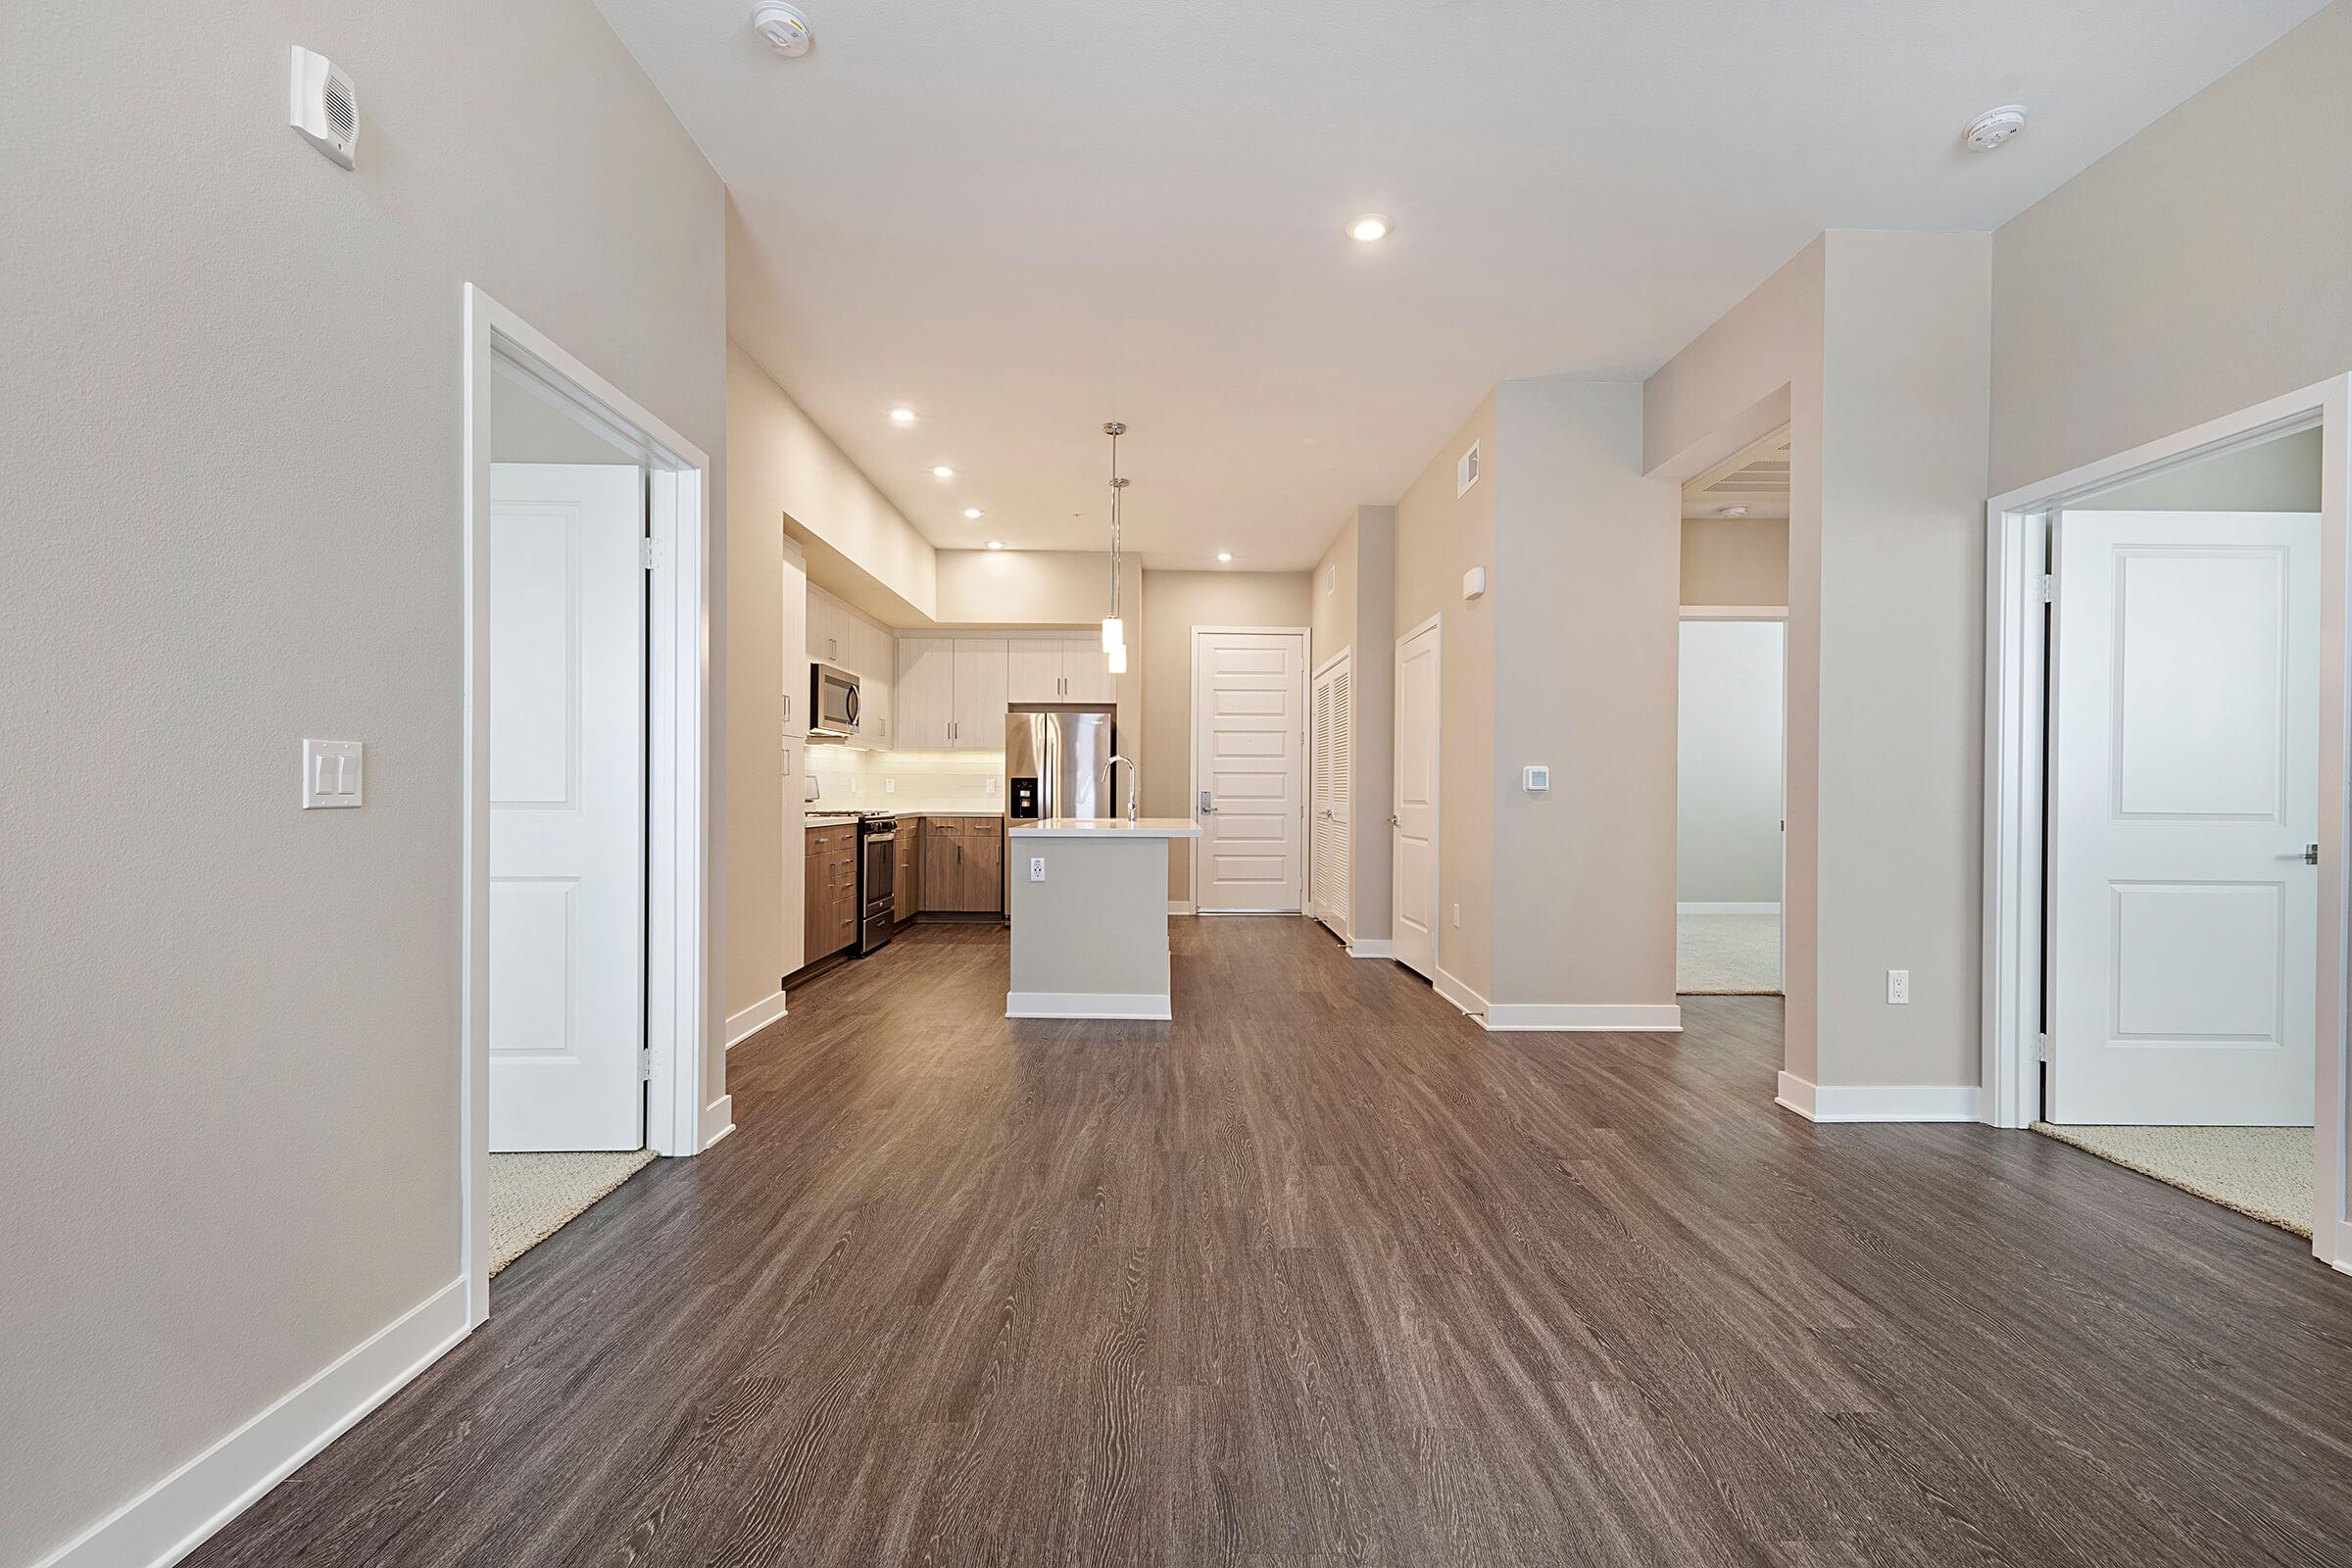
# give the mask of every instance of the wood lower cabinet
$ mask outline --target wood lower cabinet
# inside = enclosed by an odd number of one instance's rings
[[[855,823],[806,828],[807,844],[804,966],[849,948],[857,937],[859,913],[857,890],[858,829]]]
[[[914,917],[921,907],[923,818],[918,816],[904,816],[899,818],[893,914],[895,923],[903,923]]]
[[[919,907],[926,912],[960,913],[1003,913],[1003,821],[995,817],[928,816],[923,819]]]

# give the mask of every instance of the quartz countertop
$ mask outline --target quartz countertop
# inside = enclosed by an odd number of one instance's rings
[[[1059,817],[1034,821],[1015,821],[1008,826],[1008,835],[1017,838],[1105,839],[1114,838],[1196,838],[1201,836],[1201,827],[1190,818],[1151,817],[1071,818]]]

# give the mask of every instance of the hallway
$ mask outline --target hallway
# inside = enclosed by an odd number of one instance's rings
[[[490,1323],[186,1560],[203,1568],[290,1564],[1447,1563],[2340,1562],[2352,1512],[2341,1478],[2352,1444],[2352,1301],[2281,1234],[2043,1139],[1969,1126],[1814,1126],[1771,1106],[1780,1004],[1770,999],[1692,999],[1683,1036],[1487,1036],[1395,965],[1348,961],[1306,920],[1174,920],[1176,1025],[1004,1022],[1004,932],[934,925],[792,993],[793,1016],[732,1054],[737,1133],[700,1159],[662,1161],[498,1277]]]

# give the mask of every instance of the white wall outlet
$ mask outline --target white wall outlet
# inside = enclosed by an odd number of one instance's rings
[[[1910,1000],[1910,979],[1908,970],[1889,969],[1886,973],[1886,1002],[1890,1004],[1907,1004]]]
[[[324,741],[305,738],[302,744],[302,808],[356,808],[364,804],[364,743],[353,741]]]
[[[1046,859],[1042,857],[1032,857],[1029,862],[1029,879],[1034,883],[1041,883],[1046,880]]]
[[[895,777],[886,777],[884,781],[886,794],[890,794],[895,793]]]
[[[997,779],[992,775],[984,778],[984,794],[991,796],[995,796]]]
[[[1461,906],[1457,903],[1451,906],[1451,924],[1457,928],[1461,926]]]
[[[1540,793],[1548,791],[1550,784],[1550,772],[1547,765],[1530,765],[1523,768],[1523,788],[1530,793]]]

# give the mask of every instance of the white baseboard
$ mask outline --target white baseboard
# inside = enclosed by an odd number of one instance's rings
[[[1779,1075],[1775,1101],[1783,1106],[1815,1122],[1978,1122],[1983,1092],[1976,1086],[1820,1086],[1785,1071]]]
[[[1782,905],[1777,902],[1690,902],[1677,904],[1677,914],[1766,914],[1777,915],[1782,912]]]
[[[1351,957],[1367,959],[1387,959],[1393,957],[1393,941],[1382,939],[1358,939],[1350,942],[1348,949]]]
[[[719,1099],[705,1106],[701,1117],[700,1128],[700,1149],[707,1150],[734,1130],[731,1111],[732,1107],[731,1095],[722,1095]]]
[[[775,1021],[788,1015],[786,991],[780,990],[750,1007],[729,1016],[726,1021],[727,1050],[731,1050],[736,1046]]]
[[[2339,1222],[2335,1228],[2335,1250],[2333,1255],[2325,1259],[2335,1270],[2352,1276],[2352,1222]]]
[[[1435,965],[1433,985],[1438,994],[1455,1005],[1467,1015],[1482,1018],[1489,1006],[1487,1000],[1468,985],[1449,973],[1441,965]]]
[[[1491,1004],[1487,1009],[1485,1027],[1491,1032],[1679,1032],[1682,1027],[1679,1004]]]
[[[1190,916],[1197,913],[1196,906],[1192,901],[1170,900],[1166,910],[1171,916],[1180,915]]]
[[[1005,1017],[1043,1019],[1169,1020],[1173,1016],[1168,994],[1096,994],[1030,992],[1007,992]]]
[[[466,1336],[466,1280],[460,1278],[448,1284],[74,1540],[40,1560],[37,1568],[161,1568],[180,1560]]]

